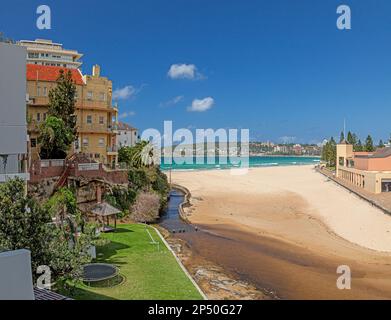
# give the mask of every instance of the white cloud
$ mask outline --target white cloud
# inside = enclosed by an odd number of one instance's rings
[[[168,77],[172,79],[191,79],[191,80],[204,78],[202,74],[197,71],[197,67],[193,64],[172,64],[168,72]]]
[[[208,110],[212,108],[214,104],[214,99],[211,97],[206,97],[208,98],[200,99],[194,99],[191,106],[188,107],[188,111],[193,112],[203,112]]]
[[[113,93],[113,99],[116,100],[124,100],[128,99],[136,94],[138,90],[134,87],[131,85],[129,85],[122,88],[116,89]]]
[[[182,95],[178,95],[180,96],[177,96],[167,101],[160,104],[161,107],[166,107],[175,105],[181,102],[182,100],[183,102],[184,96]]]
[[[135,115],[136,113],[132,111],[128,111],[130,112],[125,112],[119,115],[118,118],[120,119],[124,119]]]

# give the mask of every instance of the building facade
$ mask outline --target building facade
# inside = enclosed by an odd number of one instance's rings
[[[365,190],[377,194],[385,192],[391,192],[391,147],[382,148],[374,152],[354,152],[352,144],[351,145],[344,142],[337,145],[337,154],[336,173],[337,177]]]
[[[118,131],[117,144],[118,148],[125,147],[131,147],[135,145],[139,140],[138,129],[137,129],[133,127],[128,124],[122,122],[118,122]]]
[[[53,43],[51,40],[37,39],[35,40],[22,40],[18,42],[19,45],[25,47],[27,51],[26,59],[28,64],[32,64],[46,66],[54,66],[71,69],[79,69],[83,63],[80,60],[83,55],[77,51],[73,50],[64,49],[61,44],[57,43]]]
[[[26,105],[26,79],[25,75],[26,69],[26,49],[22,47],[10,44],[0,42],[0,138],[0,183],[16,177],[28,180],[29,176],[27,172],[27,142]]]
[[[49,100],[49,91],[57,85],[57,80],[61,69],[66,72],[70,71],[76,87],[76,111],[78,139],[68,153],[83,153],[89,155],[90,158],[108,165],[113,166],[118,163],[117,140],[117,135],[118,109],[112,106],[112,83],[108,78],[100,76],[100,66],[94,65],[92,75],[82,75],[79,69],[70,69],[54,66],[45,66],[33,64],[27,64],[28,120],[29,123],[28,128],[30,136],[30,148],[31,160],[39,160],[39,147],[37,139],[39,132],[39,125],[44,122],[47,116]]]

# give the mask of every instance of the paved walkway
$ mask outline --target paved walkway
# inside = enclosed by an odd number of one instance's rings
[[[345,188],[354,193],[363,199],[369,202],[373,205],[384,211],[386,213],[391,215],[391,193],[387,193],[375,194],[371,193],[344,180],[335,177],[334,172],[327,169],[316,169],[321,173]]]

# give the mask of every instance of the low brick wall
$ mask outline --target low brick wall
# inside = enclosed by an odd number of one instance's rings
[[[30,183],[36,183],[44,179],[56,177],[60,177],[64,170],[64,166],[59,166],[58,164],[58,160],[54,160],[52,161],[50,160],[46,161],[37,160],[32,163],[30,170]]]
[[[106,170],[101,163],[89,163],[81,163],[79,168],[79,163],[75,162],[68,163],[62,162],[59,160],[37,160],[32,163],[30,170],[30,183],[37,183],[45,179],[59,177],[62,175],[66,167],[69,166],[70,168],[69,176],[76,177],[82,177],[88,179],[103,179],[110,183],[117,184],[126,184],[128,181],[128,174],[126,170]],[[93,169],[97,166],[97,170]]]

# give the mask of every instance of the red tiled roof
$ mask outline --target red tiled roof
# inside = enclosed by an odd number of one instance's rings
[[[71,71],[72,75],[72,78],[77,85],[83,85],[84,83],[81,72],[77,69],[69,69],[61,67],[53,66],[46,66],[31,64],[27,64],[27,80],[30,81],[36,81],[36,80],[53,82],[57,81],[59,76],[60,70],[64,70],[66,72]]]
[[[137,129],[126,123],[119,121],[118,124],[118,129],[121,130],[131,131],[132,130],[137,130]]]

